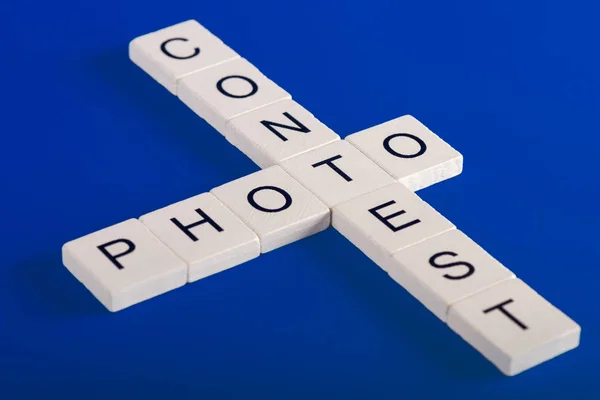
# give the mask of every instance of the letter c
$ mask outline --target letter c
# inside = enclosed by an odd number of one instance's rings
[[[195,46],[194,51],[191,55],[185,56],[178,56],[173,54],[166,48],[167,44],[173,41],[181,41],[186,42],[189,40],[185,38],[172,38],[163,42],[160,47],[161,51],[166,55],[171,58],[182,60],[188,59],[192,58],[196,56],[200,53],[200,48],[196,47]]]

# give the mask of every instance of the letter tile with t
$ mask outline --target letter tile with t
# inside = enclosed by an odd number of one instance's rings
[[[578,346],[581,328],[577,324],[519,279],[511,279],[465,299],[451,306],[448,315],[448,323],[451,328],[507,375],[514,375]]]
[[[322,200],[327,206],[331,208],[339,204],[393,183],[394,179],[370,159],[345,140],[341,140],[317,148],[284,161],[280,164],[288,173]]]

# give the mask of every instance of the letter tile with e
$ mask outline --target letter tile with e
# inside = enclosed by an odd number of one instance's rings
[[[402,184],[395,183],[335,206],[332,210],[332,226],[384,270],[388,267],[390,255],[407,247],[444,232],[455,229],[454,225]]]

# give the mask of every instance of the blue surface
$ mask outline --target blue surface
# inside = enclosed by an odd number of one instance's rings
[[[181,1],[25,2],[13,0],[3,5],[2,106],[2,230],[0,276],[0,398],[163,399],[413,398],[510,399],[525,398],[598,398],[600,316],[596,295],[600,276],[598,158],[600,123],[600,72],[598,9],[594,2],[530,1],[487,2],[379,1],[341,3],[336,1]],[[197,19],[284,88],[342,137],[406,113],[415,115],[465,156],[464,174],[419,194],[539,292],[583,326],[580,348],[516,377],[507,378],[416,301],[332,229],[262,256],[248,263],[118,313],[109,313],[62,267],[60,249],[64,242],[194,195],[257,170],[247,158],[128,59],[127,44],[134,37],[190,18]]]

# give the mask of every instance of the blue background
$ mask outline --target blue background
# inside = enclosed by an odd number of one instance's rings
[[[600,316],[596,295],[600,275],[598,162],[600,94],[599,27],[595,2],[529,1],[394,1],[342,2],[330,0],[278,1],[236,0],[147,2],[149,1],[8,1],[2,10],[2,139],[0,162],[2,212],[0,282],[0,398],[167,398],[171,399],[230,398],[434,398],[489,399],[555,397],[598,398]],[[117,313],[109,313],[62,266],[60,251],[63,242],[197,194],[257,170],[255,165],[128,59],[127,43],[137,36],[192,18],[200,21],[342,136],[410,112],[465,155],[464,174],[418,193],[541,294],[583,326],[580,348],[513,378],[507,378],[417,302],[333,229],[264,255],[248,263]]]

